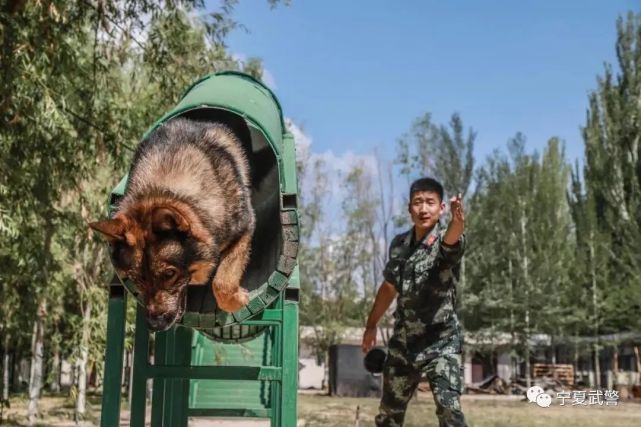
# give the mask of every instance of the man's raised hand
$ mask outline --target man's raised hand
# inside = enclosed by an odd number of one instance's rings
[[[451,222],[452,221],[463,223],[464,221],[464,217],[463,202],[461,193],[459,193],[450,199]]]

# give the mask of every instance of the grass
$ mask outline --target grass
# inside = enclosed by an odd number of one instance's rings
[[[618,406],[602,407],[598,406],[572,407],[569,400],[564,407],[554,403],[550,408],[541,408],[533,404],[500,396],[464,396],[462,402],[463,408],[469,427],[641,427],[641,404],[623,400]],[[312,427],[354,427],[356,408],[360,408],[360,427],[374,427],[373,419],[377,411],[379,400],[374,398],[339,398],[322,395],[301,394],[299,398],[299,426]],[[40,401],[41,417],[37,426],[60,427],[71,427],[76,425],[73,421],[73,401],[70,397],[46,395]],[[435,414],[435,407],[430,393],[422,393],[409,404],[405,427],[439,427]],[[28,401],[26,396],[12,397],[11,408],[0,426],[27,426],[26,414]],[[89,394],[87,426],[98,425],[100,408],[100,396]],[[223,425],[243,426],[243,420],[237,422]],[[203,424],[190,422],[190,426],[196,427]],[[128,406],[123,401],[123,412]]]
[[[464,396],[462,402],[463,410],[469,427],[600,427],[641,427],[641,404],[630,402],[620,402],[618,406],[603,406],[571,407],[570,401],[566,401],[566,406],[553,405],[547,409],[524,401],[514,400],[500,396],[493,396],[489,398],[474,396]],[[303,395],[299,397],[299,419],[306,420],[302,425],[306,427],[354,427],[357,405],[360,409],[360,427],[374,427],[373,419],[377,412],[379,400],[370,398],[336,398],[324,396]],[[438,421],[435,414],[435,406],[430,393],[421,393],[417,399],[413,399],[406,414],[405,427],[438,427]]]
[[[46,394],[41,397],[38,404],[39,416],[37,423],[33,426],[42,427],[59,427],[74,426],[77,424],[73,420],[75,401],[72,397],[64,395],[50,395]],[[27,395],[19,395],[10,398],[10,408],[4,412],[1,426],[12,426],[19,427],[28,426],[27,413],[27,409],[29,400]],[[88,394],[86,406],[87,412],[85,419],[86,425],[98,425],[100,416],[101,395]]]

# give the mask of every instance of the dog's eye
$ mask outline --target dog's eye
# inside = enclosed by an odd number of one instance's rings
[[[176,275],[176,271],[173,269],[169,269],[167,270],[166,270],[162,273],[163,279],[167,280],[171,279]]]

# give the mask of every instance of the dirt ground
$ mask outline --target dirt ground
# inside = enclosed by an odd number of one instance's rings
[[[469,427],[641,427],[641,402],[621,401],[618,406],[571,406],[569,400],[564,407],[554,402],[550,408],[543,408],[516,397],[503,396],[463,395],[462,404]],[[355,427],[357,407],[359,411],[359,427],[374,427],[373,419],[378,406],[378,398],[338,398],[306,393],[299,395],[298,427]],[[42,416],[37,426],[60,427],[71,427],[76,425],[72,418],[73,410],[73,402],[69,397],[53,396],[44,396],[40,403]],[[434,414],[435,407],[430,393],[420,393],[410,404],[407,414],[405,427],[437,427],[438,423]],[[265,420],[233,420],[193,419],[189,422],[190,427],[269,427],[269,422]],[[9,411],[5,411],[2,426],[26,426],[26,397],[12,399]],[[99,396],[91,396],[88,403],[89,413],[86,421],[80,425],[87,427],[99,425],[100,400]],[[124,403],[121,426],[128,426],[128,414]]]

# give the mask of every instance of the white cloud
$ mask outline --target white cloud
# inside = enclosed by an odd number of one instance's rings
[[[340,154],[336,154],[333,150],[330,149],[323,152],[316,152],[313,148],[313,141],[312,137],[305,133],[303,129],[295,123],[289,118],[285,118],[286,125],[294,137],[297,153],[297,158],[301,159],[309,156],[310,164],[314,164],[315,160],[322,160],[330,173],[346,175],[355,165],[361,165],[367,171],[375,176],[378,172],[378,168],[376,158],[373,154],[358,154],[348,150]]]
[[[275,79],[272,73],[267,68],[263,68],[262,79],[265,84],[272,90],[276,90],[276,88],[277,88]]]
[[[348,196],[344,183],[345,178],[355,166],[361,166],[371,178],[373,185],[377,185],[378,173],[378,167],[376,157],[372,154],[359,154],[349,150],[342,153],[337,153],[331,149],[320,152],[314,150],[313,138],[289,118],[285,118],[286,125],[294,137],[296,148],[296,156],[298,160],[307,159],[307,169],[303,176],[299,176],[299,187],[303,198],[311,192],[315,185],[312,167],[319,160],[323,162],[323,174],[326,178],[328,193],[324,204],[325,218],[324,222],[332,231],[340,233],[342,228],[341,213],[341,203]]]
[[[304,133],[303,129],[299,126],[293,122],[293,120],[289,118],[285,118],[285,124],[288,129],[292,134],[294,138],[296,149],[296,155],[297,159],[303,159],[309,154],[311,147],[312,141],[311,137]]]
[[[328,169],[336,175],[342,177],[346,176],[355,166],[360,166],[366,171],[374,176],[377,174],[377,163],[374,155],[368,154],[357,154],[351,151],[347,151],[338,155],[332,150],[328,150],[321,153],[311,153],[311,161],[313,162],[318,159],[323,160]]]
[[[245,54],[243,53],[232,53],[231,58],[236,62],[245,62],[247,58]]]

